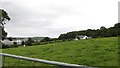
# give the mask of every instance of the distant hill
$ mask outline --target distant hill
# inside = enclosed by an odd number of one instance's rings
[[[33,41],[38,42],[44,39],[46,37],[31,37]]]

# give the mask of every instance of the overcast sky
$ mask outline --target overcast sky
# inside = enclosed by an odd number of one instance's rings
[[[1,5],[0,8],[2,8],[7,11],[9,15],[11,18],[11,20],[7,22],[6,26],[5,24],[5,29],[8,34],[9,37],[19,37],[38,36],[43,36],[54,37],[58,37],[60,34],[65,33],[71,31],[76,31],[90,29],[98,29],[102,26],[104,26],[107,28],[114,26],[114,24],[118,22],[118,1],[120,1],[120,0],[0,0]]]

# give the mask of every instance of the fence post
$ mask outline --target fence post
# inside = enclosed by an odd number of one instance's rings
[[[5,56],[2,56],[2,67],[4,67],[5,63]]]
[[[0,53],[2,53],[2,22],[1,17],[2,13],[0,11]],[[2,55],[0,55],[0,67],[2,67]]]

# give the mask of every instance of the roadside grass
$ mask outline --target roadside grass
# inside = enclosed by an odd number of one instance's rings
[[[68,63],[83,65],[92,66],[118,66],[118,38],[116,37],[107,37],[105,38],[96,38],[84,40],[73,41],[69,41],[56,43],[47,44],[43,45],[31,46],[22,47],[14,48],[3,49],[2,52],[16,55],[24,56],[34,58],[43,59],[47,60],[63,62]],[[7,57],[5,59],[5,66],[53,66],[55,65],[51,65],[35,62],[27,61],[13,58]]]

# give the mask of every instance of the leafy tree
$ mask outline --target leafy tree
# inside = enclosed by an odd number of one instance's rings
[[[7,32],[5,32],[4,27],[3,29],[0,25],[0,30],[1,28],[0,32],[3,32],[1,33],[2,37],[2,40],[7,37]]]
[[[102,27],[101,25],[100,30],[105,30],[107,28],[103,26]]]
[[[21,45],[25,45],[25,43],[26,42],[22,41]]]
[[[114,25],[114,29],[119,37],[120,35],[120,23],[118,23]]]
[[[107,31],[106,27],[102,26],[102,28],[101,26],[99,31],[100,33],[99,32],[100,37],[105,37],[107,33],[105,32]]]
[[[12,38],[10,37],[9,36],[8,40],[12,41]]]
[[[116,28],[120,28],[120,23],[118,23],[113,26]]]
[[[67,34],[61,34],[58,38],[58,39],[63,40],[63,39],[67,39]]]
[[[6,20],[8,20],[9,22],[10,18],[11,17],[9,17],[7,12],[2,9],[0,9],[0,22],[1,20],[0,24],[4,25]]]
[[[32,46],[32,41],[34,41],[30,38],[28,38],[28,42],[27,40],[26,45],[31,46]]]
[[[40,41],[43,42],[48,42],[52,40],[48,37],[46,37],[42,40]]]
[[[2,9],[0,9],[0,31],[3,33],[1,34],[0,35],[2,35],[2,40],[7,36],[7,32],[5,32],[4,27],[5,21],[9,20],[8,21],[10,20],[10,17],[9,17],[7,12]]]

